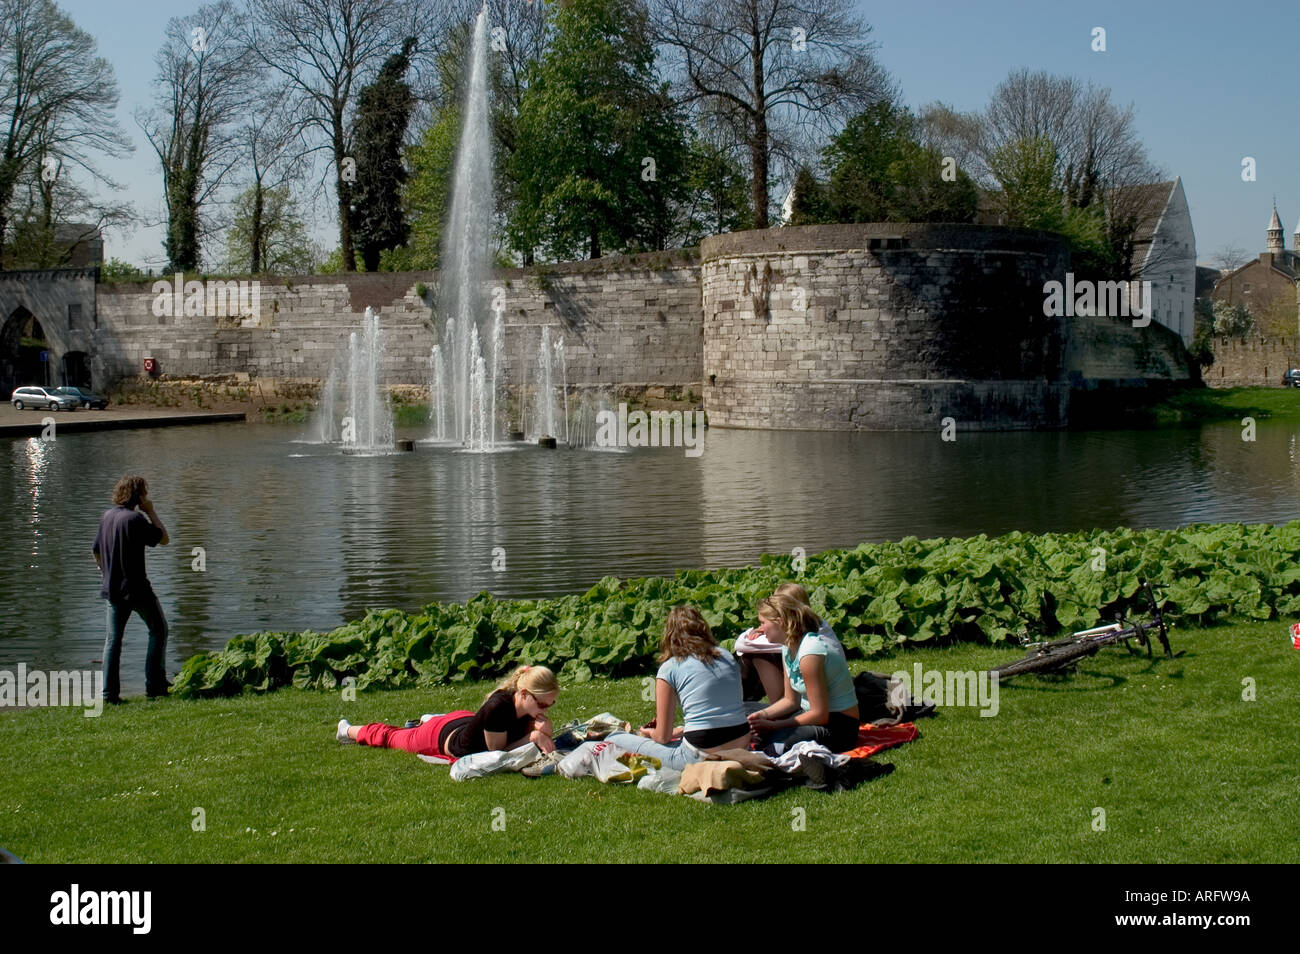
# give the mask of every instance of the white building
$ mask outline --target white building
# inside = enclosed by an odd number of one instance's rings
[[[1196,271],[1196,246],[1188,204],[1180,177],[1173,181],[1121,190],[1120,201],[1140,212],[1133,254],[1130,261],[1131,273],[1137,281],[1150,282],[1153,304],[1152,318],[1179,334],[1185,346],[1190,346],[1193,338]]]

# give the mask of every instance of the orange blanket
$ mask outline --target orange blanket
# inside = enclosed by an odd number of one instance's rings
[[[852,758],[867,758],[885,749],[900,745],[915,739],[919,736],[919,731],[913,722],[890,726],[876,727],[869,723],[860,725],[857,743],[857,747],[845,753]]]

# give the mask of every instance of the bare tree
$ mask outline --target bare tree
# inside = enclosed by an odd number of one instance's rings
[[[970,175],[977,182],[987,182],[989,177],[987,168],[982,158],[980,138],[980,121],[978,115],[964,114],[941,102],[937,102],[923,107],[919,115],[920,140],[923,146],[937,150],[942,155],[952,157],[958,168]]]
[[[38,144],[32,167],[21,179],[15,191],[10,213],[13,233],[9,257],[11,268],[54,268],[66,266],[80,243],[97,240],[108,226],[128,226],[134,218],[130,204],[99,200],[82,187],[68,167],[50,150],[49,143],[59,137],[47,124],[37,137]]]
[[[327,154],[334,186],[343,269],[356,270],[352,226],[352,182],[366,171],[356,169],[352,137],[355,96],[388,56],[401,49],[404,37],[416,36],[421,50],[427,49],[435,26],[427,8],[419,8],[413,0],[249,0],[252,13],[248,43],[253,55],[293,91],[294,114],[305,137],[313,142],[313,150]]]
[[[1107,238],[1124,268],[1136,267],[1134,251],[1142,227],[1153,214],[1158,216],[1167,194],[1155,188],[1165,174],[1150,161],[1138,133],[1132,106],[1121,108],[1112,103],[1110,90],[1040,71],[1019,70],[1011,73],[993,92],[983,112],[962,114],[939,102],[921,110],[926,140],[957,160],[984,190],[1005,191],[1015,170],[1006,168],[1007,157],[1018,155],[1015,144],[1047,140],[1056,153],[1053,181],[1065,205],[1077,208],[1099,207],[1105,214]]]
[[[50,0],[0,0],[0,145],[0,268],[4,268],[4,247],[9,228],[10,207],[20,183],[27,177],[39,178],[50,162],[67,169],[79,168],[101,183],[113,185],[93,164],[90,157],[126,155],[133,149],[125,134],[112,119],[119,93],[110,63],[96,55],[96,41],[80,29]]]
[[[263,90],[263,106],[249,113],[236,135],[246,175],[243,179],[249,206],[248,241],[249,261],[241,263],[226,263],[241,269],[247,267],[253,275],[260,273],[267,265],[266,254],[269,228],[274,224],[267,217],[268,197],[282,190],[292,190],[293,183],[301,178],[308,163],[306,147],[301,138],[301,130],[292,114],[290,89],[283,84]],[[286,201],[277,197],[276,207],[283,207]]]
[[[673,52],[685,87],[683,102],[714,99],[744,131],[751,167],[751,193],[755,228],[767,228],[772,158],[784,159],[787,164],[810,151],[810,143],[853,114],[883,99],[892,99],[896,91],[873,55],[874,46],[866,41],[871,29],[854,14],[851,0],[651,0],[659,40]]]
[[[1251,255],[1242,247],[1229,243],[1219,248],[1211,258],[1211,262],[1220,272],[1222,276],[1226,276],[1252,259]]]
[[[203,238],[214,229],[210,222],[206,227],[200,214],[240,158],[235,127],[248,105],[252,82],[246,64],[239,13],[231,0],[220,0],[191,15],[169,21],[157,59],[157,103],[152,110],[138,112],[136,118],[156,154],[162,168],[167,221],[164,243],[170,269],[182,271],[199,268]]]

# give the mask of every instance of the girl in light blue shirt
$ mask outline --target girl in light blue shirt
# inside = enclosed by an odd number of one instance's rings
[[[622,750],[657,757],[665,767],[679,771],[692,762],[702,761],[705,753],[749,746],[750,730],[743,706],[739,666],[731,653],[716,644],[707,622],[694,607],[678,606],[670,611],[660,645],[660,665],[656,680],[656,719],[638,734],[614,733],[606,740]],[[684,725],[674,729],[674,718],[679,702],[684,716]]]

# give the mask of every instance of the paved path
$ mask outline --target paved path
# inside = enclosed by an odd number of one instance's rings
[[[150,428],[247,420],[244,412],[224,413],[124,408],[112,408],[105,410],[83,410],[52,412],[47,409],[17,411],[9,403],[0,407],[0,437],[27,437],[40,436],[46,418],[54,418],[57,433],[138,428]]]

